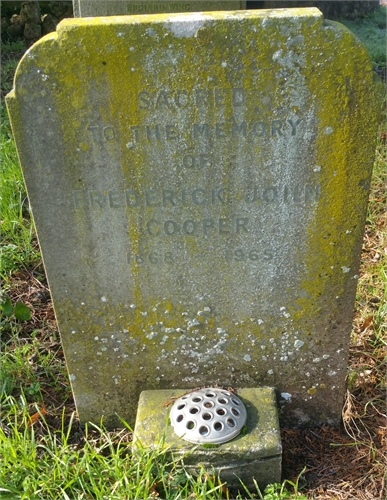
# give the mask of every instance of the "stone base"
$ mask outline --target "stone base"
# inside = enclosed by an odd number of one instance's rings
[[[133,438],[133,444],[134,448],[154,447],[163,439],[172,456],[177,459],[184,456],[184,467],[193,474],[202,467],[217,474],[230,488],[241,488],[241,480],[247,488],[255,490],[254,479],[262,490],[270,483],[281,481],[281,465],[282,451],[277,410],[275,392],[273,388],[264,387],[238,390],[238,395],[245,405],[247,410],[247,418],[246,425],[241,434],[229,442],[218,445],[205,446],[195,445],[180,438],[176,435],[169,421],[169,412],[173,402],[172,398],[179,397],[185,393],[185,389],[163,390],[150,390],[142,392],[140,396]],[[165,406],[168,401],[172,401],[170,405]]]

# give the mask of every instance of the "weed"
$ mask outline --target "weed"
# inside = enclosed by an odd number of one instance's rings
[[[3,296],[2,298],[0,295],[0,324],[1,326],[2,317],[6,317],[8,321],[13,317],[16,320],[25,321],[31,319],[31,310],[24,303],[19,301],[17,301],[14,307],[9,297]]]
[[[263,494],[262,493],[255,479],[254,482],[257,493],[260,500],[287,500],[292,499],[307,500],[307,496],[299,493],[299,482],[306,470],[305,466],[298,476],[295,482],[288,480],[284,480],[282,484],[278,483],[271,484],[266,487]],[[256,498],[256,494],[251,492],[247,489],[243,483],[242,484],[244,490],[246,495],[247,493],[247,498],[251,499]],[[293,490],[291,493],[288,489],[289,485]]]

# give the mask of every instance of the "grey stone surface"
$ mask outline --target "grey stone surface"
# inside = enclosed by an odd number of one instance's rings
[[[229,442],[213,447],[208,447],[192,444],[178,438],[169,422],[169,403],[173,404],[173,398],[181,396],[185,391],[181,389],[169,390],[143,391],[140,396],[133,438],[134,449],[143,447],[148,448],[155,448],[161,441],[175,460],[183,457],[186,470],[197,473],[202,466],[219,474],[222,481],[226,481],[228,486],[234,488],[241,487],[240,479],[247,487],[255,490],[254,483],[254,478],[262,490],[269,484],[281,481],[281,470],[282,450],[275,392],[273,388],[261,387],[261,388],[239,389],[238,395],[246,406],[247,414],[246,427],[242,433]]]
[[[224,0],[160,0],[73,0],[74,17],[81,17],[107,16],[118,15],[129,15],[161,13],[194,12],[223,10],[236,10],[246,8],[246,1]]]
[[[317,8],[288,10],[179,14],[63,20],[55,33],[46,36],[27,52],[17,71],[14,91],[6,98],[44,260],[77,407],[82,421],[104,419],[108,426],[120,425],[117,414],[133,424],[139,393],[146,389],[220,385],[240,387],[275,386],[280,398],[280,417],[283,425],[339,424],[341,416],[352,315],[379,111],[370,58],[353,34],[337,23],[326,22]]]

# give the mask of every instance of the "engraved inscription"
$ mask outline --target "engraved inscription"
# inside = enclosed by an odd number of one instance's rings
[[[91,132],[93,141],[98,143],[110,141],[114,141],[116,138],[116,132],[113,126],[103,126],[90,124],[89,126],[88,124],[87,130]]]
[[[242,87],[217,87],[213,88],[201,88],[166,90],[140,90],[136,96],[137,113],[141,121],[127,124],[128,135],[126,141],[127,148],[131,149],[140,143],[177,142],[181,139],[187,139],[187,133],[191,142],[215,141],[226,141],[230,139],[252,141],[259,141],[282,138],[287,139],[299,135],[299,130],[303,122],[302,117],[277,110],[271,110],[262,104],[258,90],[247,90]],[[93,141],[98,143],[115,140],[118,134],[112,126],[92,123],[87,126]],[[224,111],[230,108],[238,113],[238,117],[228,121],[215,118],[220,114],[224,117]],[[187,108],[194,112],[197,117],[192,123],[181,119],[181,112]],[[214,115],[214,121],[208,121],[208,113],[206,119],[200,120],[200,116],[209,111]],[[248,119],[242,116],[249,110],[254,110],[253,116]],[[161,119],[154,118],[154,113],[160,113]],[[146,118],[151,112],[153,116],[152,120]],[[179,118],[175,121],[171,114]]]
[[[254,248],[246,250],[240,248],[234,249],[227,248],[218,255],[223,258],[227,264],[248,262],[251,263],[264,261],[268,262],[273,260],[274,256],[274,249],[266,246],[261,247],[263,248]],[[151,251],[127,252],[126,256],[128,264],[132,265],[133,263],[139,266],[151,264],[150,265],[154,266],[166,264],[167,265],[174,265],[178,260],[182,260],[183,256],[175,252],[163,252],[153,248]],[[202,258],[202,254],[197,254],[195,255],[191,255],[190,257]]]
[[[233,249],[227,249],[225,255],[226,260],[228,263],[235,262],[254,261],[258,261],[261,257],[265,260],[269,261],[273,259],[274,253],[271,248],[265,248],[260,251],[256,249],[252,249],[248,251],[241,249],[231,250]]]
[[[194,219],[188,219],[180,221],[170,219],[163,221],[158,218],[153,218],[147,221],[146,226],[146,231],[149,236],[159,236],[164,235],[171,236],[175,235],[194,236],[241,234],[249,233],[249,219],[245,217],[231,217],[229,218],[205,218],[196,220]]]
[[[149,185],[128,184],[118,189],[113,186],[73,190],[73,206],[78,211],[92,211],[96,213],[122,210],[129,214],[141,215],[137,221],[139,234],[145,238],[139,246],[126,254],[129,265],[154,267],[204,258],[208,249],[202,242],[211,243],[211,254],[231,266],[238,266],[269,263],[275,256],[275,250],[263,241],[257,222],[257,214],[265,216],[270,207],[298,206],[304,209],[317,203],[322,192],[319,183],[282,183],[278,181],[266,181],[262,170],[257,159],[257,178],[240,186],[216,184],[178,185]],[[186,89],[141,88],[134,97],[136,107],[135,120],[125,124],[119,132],[107,123],[101,124],[89,123],[87,129],[92,140],[100,146],[121,136],[127,149],[133,152],[138,148],[150,146],[175,149],[178,155],[170,155],[170,162],[157,168],[191,175],[197,171],[222,173],[226,168],[239,169],[243,154],[238,148],[224,153],[214,152],[214,144],[226,149],[233,143],[256,147],[270,141],[287,143],[302,135],[304,126],[303,116],[281,109],[269,109],[267,97],[262,99],[258,89],[252,90],[237,86],[208,88],[202,87]],[[201,250],[178,245],[183,239],[187,243],[195,239],[202,245]]]
[[[250,193],[244,198],[247,203],[261,202],[263,201],[267,203],[282,201],[286,203],[292,202],[296,203],[318,201],[321,193],[321,188],[319,184],[314,185],[310,184],[305,184],[304,186],[296,185],[292,187],[286,186],[282,189],[277,186],[268,186],[264,187],[260,186],[253,186]]]
[[[163,90],[157,92],[153,92],[144,90],[137,93],[137,104],[139,110],[162,110],[166,109],[173,110],[194,106],[200,109],[204,107],[209,108],[221,108],[230,105],[234,107],[241,106],[246,103],[246,92],[244,88],[216,88],[212,89],[204,88],[199,88],[191,91],[179,89],[171,92]]]
[[[158,265],[161,264],[174,264],[174,257],[172,252],[164,252],[164,253],[156,251],[149,252],[135,253],[127,252],[127,261],[129,265],[133,262],[139,265],[146,264]]]
[[[189,132],[192,141],[197,141],[201,139],[211,140],[216,139],[222,139],[226,140],[232,138],[252,139],[257,138],[273,138],[288,137],[295,136],[302,119],[288,119],[238,121],[207,123],[194,123],[190,125],[175,123],[164,124],[160,123],[129,125],[132,135],[130,139],[136,143],[144,141],[152,142],[157,141],[175,141],[179,139]]]
[[[224,187],[203,188],[199,186],[194,188],[174,189],[161,189],[150,187],[140,191],[129,187],[125,190],[73,190],[73,203],[75,208],[79,210],[88,209],[116,209],[128,207],[132,208],[143,207],[163,207],[216,206],[223,205],[231,201],[230,195]],[[246,189],[243,200],[248,205],[254,204],[259,205],[263,203],[267,204],[280,203],[287,204],[310,203],[317,202],[321,194],[321,186],[317,184],[308,184],[302,185],[296,184],[292,186],[282,185],[255,185]]]

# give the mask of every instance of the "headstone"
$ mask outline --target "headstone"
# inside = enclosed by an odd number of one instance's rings
[[[118,15],[130,15],[145,14],[166,13],[211,11],[224,10],[236,10],[246,8],[246,1],[228,0],[160,0],[73,0],[74,17],[81,17],[109,16]]]
[[[15,77],[15,87],[7,99],[13,129],[32,208],[80,420],[99,422],[102,414],[108,427],[120,424],[117,414],[133,424],[139,393],[147,389],[194,388],[200,386],[256,387],[266,385],[276,387],[280,401],[280,417],[283,425],[338,424],[340,420],[355,292],[376,134],[378,102],[370,56],[352,33],[337,23],[325,21],[318,9],[307,9],[179,14],[65,20],[23,56]]]

